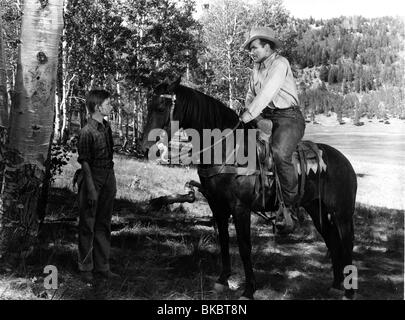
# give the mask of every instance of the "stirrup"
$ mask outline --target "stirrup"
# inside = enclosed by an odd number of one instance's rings
[[[263,142],[266,143],[270,143],[271,139],[271,134],[267,134],[260,130],[259,129],[258,139]]]
[[[298,219],[296,216],[295,209],[294,211],[293,207],[288,207],[284,205],[280,205],[279,209],[277,213],[276,222],[275,224],[279,233],[282,234],[287,234],[293,232],[296,228],[296,221],[298,221]],[[288,210],[289,214],[290,214],[291,224],[287,223],[287,220],[284,213],[284,210]]]

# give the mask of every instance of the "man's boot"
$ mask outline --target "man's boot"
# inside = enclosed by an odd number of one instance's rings
[[[288,234],[293,232],[295,228],[295,220],[297,220],[296,215],[295,217],[295,212],[292,206],[280,206],[280,207],[277,213],[276,222],[276,227],[278,231],[279,234]]]

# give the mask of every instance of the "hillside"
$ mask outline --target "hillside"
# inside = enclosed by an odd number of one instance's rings
[[[297,37],[296,46],[292,48],[292,58],[299,85],[300,97],[306,111],[318,113],[333,111],[354,118],[363,116],[383,118],[390,116],[405,118],[403,89],[404,81],[404,23],[400,19],[389,17],[370,19],[359,17],[342,17],[328,20],[294,20]]]

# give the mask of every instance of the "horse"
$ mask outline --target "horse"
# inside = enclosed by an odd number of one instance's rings
[[[323,237],[332,261],[333,277],[332,289],[344,290],[344,298],[353,299],[356,291],[352,288],[343,288],[345,266],[352,266],[352,258],[354,235],[353,217],[355,209],[355,201],[357,189],[357,180],[356,175],[349,161],[341,152],[326,144],[316,143],[317,147],[321,150],[322,159],[328,168],[322,173],[319,166],[316,174],[307,174],[299,204],[311,217],[316,229]],[[218,290],[226,288],[231,272],[228,225],[231,216],[235,226],[240,256],[244,266],[245,284],[241,299],[253,299],[256,288],[256,282],[252,266],[251,255],[252,248],[251,237],[251,212],[259,209],[261,201],[257,186],[261,175],[255,174],[241,174],[236,170],[225,170],[224,157],[222,165],[201,163],[197,165],[200,181],[217,227],[221,254],[222,268],[214,287]],[[143,152],[147,152],[155,141],[149,141],[148,136],[152,129],[168,128],[173,121],[178,121],[180,129],[193,129],[200,133],[205,129],[229,130],[234,133],[236,127],[246,133],[249,127],[240,122],[238,114],[218,100],[194,89],[181,85],[179,79],[171,83],[162,83],[156,87],[148,107],[148,114],[141,145]],[[268,176],[270,182],[265,191],[266,199],[262,210],[271,211],[275,209],[276,189],[275,176]],[[201,174],[208,169],[213,169],[216,173],[211,175]],[[246,138],[244,144],[253,143]]]

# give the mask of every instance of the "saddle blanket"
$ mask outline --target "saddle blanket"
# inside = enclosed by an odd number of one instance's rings
[[[322,150],[320,150],[316,144],[311,141],[301,141],[298,145],[296,150],[293,154],[292,158],[294,166],[297,170],[297,171],[300,176],[304,170],[306,175],[308,175],[312,169],[315,174],[318,170],[318,162],[317,158],[319,158],[319,166],[321,172],[326,172],[327,166],[324,161],[322,156],[323,154]],[[304,159],[304,169],[301,167],[300,152]]]

